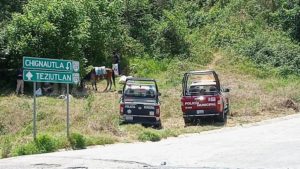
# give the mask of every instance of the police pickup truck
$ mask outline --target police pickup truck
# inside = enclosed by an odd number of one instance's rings
[[[215,117],[218,121],[222,122],[226,122],[227,118],[227,114],[229,113],[229,100],[228,95],[229,89],[225,89],[220,86],[220,82],[218,76],[216,72],[212,70],[205,70],[203,71],[192,71],[185,73],[182,82],[182,91],[181,106],[184,120],[185,124],[189,124],[195,120],[210,116]]]
[[[160,110],[159,93],[156,81],[154,79],[134,78],[127,78],[122,90],[118,92],[122,95],[120,101],[120,119],[121,123],[136,123],[152,125],[159,128],[161,127]]]

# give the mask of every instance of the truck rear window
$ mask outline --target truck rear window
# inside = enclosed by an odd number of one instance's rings
[[[154,85],[136,85],[128,84],[130,85],[126,85],[124,92],[124,96],[128,98],[146,98],[155,99],[157,94],[156,89]]]
[[[189,90],[187,90],[187,95],[192,96],[208,95],[213,95],[217,94],[217,89],[215,85],[193,85],[189,87]]]

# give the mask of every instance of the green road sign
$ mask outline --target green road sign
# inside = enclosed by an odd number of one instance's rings
[[[58,71],[77,72],[79,71],[79,63],[78,61],[64,60],[50,59],[44,58],[26,57],[27,56],[23,57],[23,68],[26,69],[32,69],[47,70]]]
[[[35,82],[41,82],[60,83],[66,83],[70,84],[74,83],[75,84],[79,83],[80,78],[79,77],[79,73],[63,72],[46,71],[40,70],[23,70],[23,79],[24,81]]]

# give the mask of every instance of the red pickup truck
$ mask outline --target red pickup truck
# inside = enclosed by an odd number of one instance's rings
[[[183,88],[181,101],[181,105],[184,121],[186,125],[198,119],[205,117],[211,116],[215,117],[218,121],[226,123],[227,117],[228,112],[229,114],[229,100],[228,95],[229,89],[220,87],[220,82],[216,72],[212,70],[207,70],[203,71],[192,71],[185,73],[182,82],[182,88]]]

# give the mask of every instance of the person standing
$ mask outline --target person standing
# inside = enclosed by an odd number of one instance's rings
[[[23,69],[21,68],[20,67],[17,71],[17,83],[16,94],[18,94],[20,90],[21,94],[24,94],[24,88],[23,73]]]
[[[121,75],[120,64],[120,56],[115,50],[113,53],[113,63],[112,67],[113,65],[113,70],[114,70],[116,75]]]

